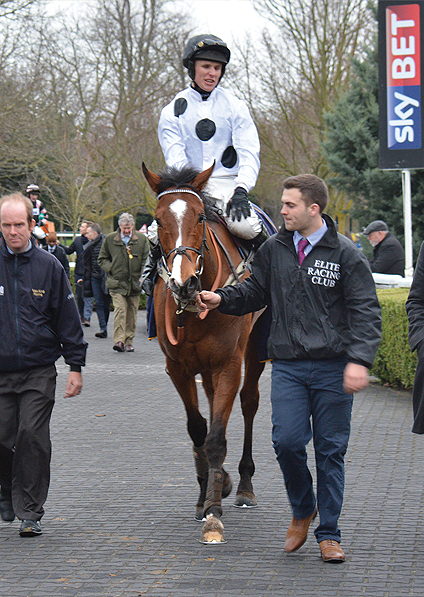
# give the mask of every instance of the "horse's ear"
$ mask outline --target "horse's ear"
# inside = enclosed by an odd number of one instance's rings
[[[206,185],[206,184],[212,173],[215,166],[215,161],[214,161],[211,167],[197,175],[191,182],[191,185],[195,188],[200,191],[203,190]]]
[[[142,169],[144,176],[150,187],[156,194],[158,191],[159,184],[161,180],[160,176],[150,171],[146,166],[144,162],[142,164]]]

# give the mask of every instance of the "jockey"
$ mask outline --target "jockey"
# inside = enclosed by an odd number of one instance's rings
[[[47,212],[43,204],[39,198],[40,194],[40,189],[38,185],[34,184],[29,184],[26,189],[26,195],[31,201],[33,205],[33,216],[35,221],[38,226],[46,225]]]
[[[196,35],[188,41],[183,57],[183,64],[192,80],[189,87],[179,93],[162,111],[159,122],[158,135],[167,166],[180,168],[189,165],[203,172],[215,162],[215,167],[205,190],[214,200],[231,233],[254,247],[259,246],[268,236],[260,218],[248,200],[248,193],[256,183],[260,165],[259,156],[260,145],[257,131],[246,104],[219,84],[230,58],[230,50],[222,39],[210,34]],[[152,289],[150,282],[154,273],[150,271],[153,263],[149,256],[143,275],[143,289],[148,295]],[[154,221],[147,232],[153,251],[157,242],[157,225]]]

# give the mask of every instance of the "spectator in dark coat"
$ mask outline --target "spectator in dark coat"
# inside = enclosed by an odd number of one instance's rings
[[[70,283],[57,259],[36,246],[32,234],[35,225],[31,201],[18,192],[0,199],[0,223],[3,235],[0,245],[0,275],[1,285],[0,322],[2,333],[0,348],[0,514],[2,521],[12,522],[16,515],[21,521],[19,532],[23,538],[42,534],[40,522],[49,488],[51,455],[50,420],[55,400],[56,374],[55,362],[61,355],[70,368],[64,397],[78,396],[82,388],[81,368],[85,365],[86,343],[83,338],[82,330]]]
[[[59,260],[63,267],[68,277],[70,277],[70,271],[69,262],[65,251],[58,243],[56,232],[50,232],[46,238],[46,244],[43,248],[53,255]]]
[[[415,374],[412,399],[413,403],[413,415],[414,419],[413,423],[412,432],[419,434],[424,434],[424,242],[421,247],[415,270],[414,277],[406,304],[406,308],[409,324],[409,334],[408,334],[411,351],[417,351],[418,362]]]
[[[77,236],[69,246],[60,245],[68,256],[76,252],[76,258],[74,272],[74,277],[76,298],[82,324],[87,327],[90,325],[89,321],[90,317],[87,318],[84,314],[84,304],[86,307],[86,315],[92,312],[92,300],[91,302],[91,310],[88,306],[88,301],[89,297],[84,297],[83,287],[82,284],[78,284],[78,281],[84,277],[84,269],[83,256],[84,246],[89,242],[86,236],[87,228],[92,222],[87,220],[83,220],[79,228],[80,236]]]
[[[105,238],[98,223],[93,223],[87,227],[87,237],[89,241],[85,247],[83,255],[84,263],[84,277],[78,281],[84,283],[84,296],[93,296],[96,304],[96,310],[99,322],[100,331],[94,334],[98,338],[107,338],[107,326],[109,317],[111,297],[106,287],[106,274],[98,263],[98,259],[99,253]]]
[[[367,236],[369,241],[374,248],[373,257],[369,261],[372,272],[376,273],[391,274],[396,274],[404,276],[405,268],[405,255],[403,247],[397,239],[389,231],[387,224],[381,220],[377,220],[370,223],[364,231],[363,234]]]

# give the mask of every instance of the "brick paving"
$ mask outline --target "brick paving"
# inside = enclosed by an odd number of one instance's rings
[[[112,339],[96,340],[97,322],[85,332],[90,344],[82,396],[65,400],[63,396],[68,367],[59,361],[58,393],[52,421],[52,480],[41,537],[19,538],[19,523],[0,523],[0,597],[138,597],[146,595],[161,597],[293,596],[394,597],[424,594],[424,519],[423,496],[424,474],[424,438],[411,434],[411,393],[382,387],[375,383],[355,397],[351,442],[346,459],[347,478],[344,508],[340,523],[347,562],[340,565],[323,564],[312,531],[305,545],[295,555],[283,553],[284,534],[292,516],[272,448],[269,399],[271,367],[267,365],[261,381],[262,399],[255,426],[254,452],[256,465],[254,484],[260,507],[252,510],[233,509],[230,495],[223,503],[227,545],[205,546],[199,542],[201,525],[192,519],[198,492],[183,406],[164,369],[164,359],[156,341],[146,340],[144,312],[140,312],[134,354],[112,352]],[[242,439],[242,418],[237,401],[229,422],[227,468],[236,482]],[[207,412],[206,400],[201,392],[202,411]]]

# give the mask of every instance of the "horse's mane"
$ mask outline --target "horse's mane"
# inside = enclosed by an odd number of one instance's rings
[[[206,218],[210,221],[219,221],[218,215],[215,209],[214,210],[215,203],[212,197],[203,191],[197,190],[194,186],[190,184],[201,171],[189,166],[185,166],[180,169],[175,167],[168,168],[159,172],[160,180],[157,191],[159,194],[171,188],[187,188],[192,190],[199,195],[204,205]]]

